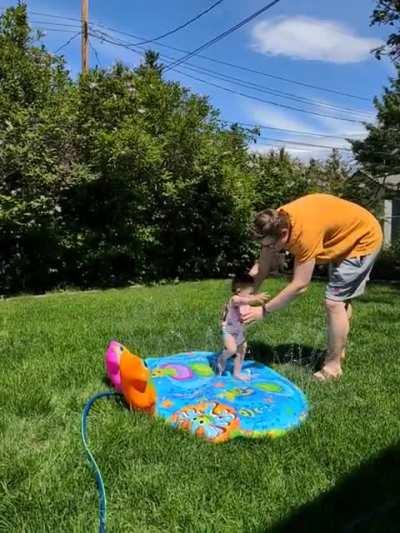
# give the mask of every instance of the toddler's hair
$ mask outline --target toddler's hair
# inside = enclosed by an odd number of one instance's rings
[[[280,239],[283,229],[290,229],[290,220],[288,214],[281,210],[279,211],[272,209],[265,209],[257,214],[254,219],[251,231],[253,239],[260,240],[266,237],[272,237],[276,239]]]
[[[244,274],[238,274],[233,278],[232,283],[232,292],[236,293],[238,289],[250,287],[254,286],[255,281],[253,277],[249,274],[242,273]]]

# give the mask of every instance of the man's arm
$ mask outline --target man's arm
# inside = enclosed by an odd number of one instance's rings
[[[291,282],[274,298],[271,301],[264,305],[265,312],[270,312],[278,310],[284,307],[298,296],[306,291],[311,280],[315,264],[315,259],[312,259],[304,263],[295,262],[293,278]]]
[[[313,271],[315,266],[315,259],[312,259],[304,263],[295,262],[293,278],[291,282],[275,297],[270,302],[266,303],[263,307],[266,313],[272,312],[280,309],[284,307],[298,296],[305,292],[311,280]],[[247,324],[263,318],[263,312],[261,308],[253,307],[242,315],[243,322]]]
[[[257,291],[259,287],[264,280],[269,274],[276,254],[276,252],[268,248],[263,247],[261,250],[258,262],[254,264],[249,273],[253,278],[255,282],[255,291]]]

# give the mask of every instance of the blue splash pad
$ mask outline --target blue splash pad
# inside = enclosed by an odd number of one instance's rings
[[[228,371],[221,377],[216,375],[214,371],[217,353],[196,351],[155,358],[146,358],[145,363],[151,374],[151,379],[156,391],[155,415],[166,420],[172,426],[182,428],[198,436],[213,442],[223,442],[240,436],[254,438],[280,436],[301,423],[307,415],[308,407],[306,397],[298,387],[277,372],[262,364],[254,361],[244,361],[243,372],[250,374],[250,381],[244,382],[233,378],[231,374],[232,364],[227,366]]]

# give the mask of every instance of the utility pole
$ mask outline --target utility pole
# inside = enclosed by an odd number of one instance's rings
[[[81,0],[81,23],[82,27],[81,36],[81,56],[82,74],[87,74],[89,67],[89,26],[88,22],[89,4],[89,0]]]

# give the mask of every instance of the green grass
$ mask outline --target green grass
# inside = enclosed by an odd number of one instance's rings
[[[132,412],[109,400],[96,404],[89,420],[89,440],[105,479],[108,501],[108,525],[111,532],[179,532],[344,531],[344,525],[352,524],[352,531],[397,531],[399,521],[397,496],[400,476],[398,439],[400,432],[400,291],[395,287],[371,286],[366,296],[357,302],[344,377],[340,383],[316,384],[311,379],[312,366],[310,357],[325,346],[323,285],[316,283],[302,299],[248,331],[253,353],[257,358],[272,357],[274,366],[297,383],[307,394],[312,408],[308,420],[298,429],[278,440],[235,441],[222,445],[211,445],[174,430],[149,417]],[[172,353],[190,349],[219,350],[218,316],[230,289],[226,281],[211,281],[156,287],[18,298],[0,301],[1,347],[0,401],[0,531],[31,532],[89,532],[97,529],[97,494],[94,480],[84,457],[80,439],[80,413],[87,398],[104,388],[103,352],[110,339],[115,338],[145,356]],[[269,281],[267,290],[274,293],[284,281]]]

